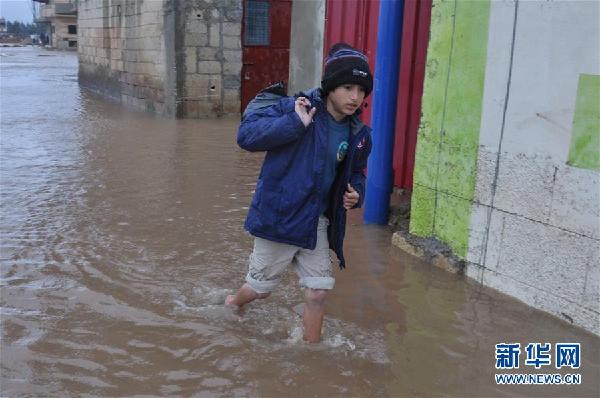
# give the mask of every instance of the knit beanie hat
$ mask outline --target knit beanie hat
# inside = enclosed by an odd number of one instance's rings
[[[334,90],[341,85],[350,83],[362,85],[365,90],[365,97],[369,95],[372,90],[373,82],[373,78],[369,66],[367,57],[362,53],[356,49],[345,43],[336,43],[331,48],[328,55],[325,60],[325,66],[321,84],[323,90],[325,95],[329,92]]]

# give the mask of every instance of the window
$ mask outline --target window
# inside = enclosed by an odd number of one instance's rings
[[[68,47],[72,48],[77,47],[77,41],[70,40],[68,43]]]
[[[77,34],[77,25],[68,25],[68,33],[71,34]]]
[[[270,45],[270,20],[269,16],[270,12],[270,2],[263,0],[247,0],[245,3],[245,18],[244,23],[245,27],[244,36],[244,45],[257,46]]]

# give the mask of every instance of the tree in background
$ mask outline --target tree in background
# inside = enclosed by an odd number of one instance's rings
[[[22,22],[18,21],[7,21],[6,26],[7,24],[7,33],[19,36],[28,36],[32,34],[40,34],[46,31],[45,27],[41,24],[37,23],[28,23],[26,24]]]

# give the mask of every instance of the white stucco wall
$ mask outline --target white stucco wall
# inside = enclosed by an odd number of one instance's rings
[[[599,28],[600,3],[596,1],[511,1],[491,1],[488,49],[475,200],[471,221],[467,274],[486,284],[600,335],[599,313],[600,269],[600,173],[567,165],[579,78],[580,74],[600,75]]]

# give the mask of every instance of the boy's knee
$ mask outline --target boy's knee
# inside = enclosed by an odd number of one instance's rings
[[[312,305],[323,305],[327,294],[327,290],[319,289],[315,289],[307,288],[305,294],[305,300],[307,304]]]

